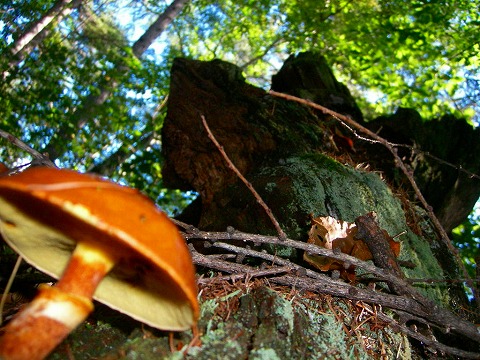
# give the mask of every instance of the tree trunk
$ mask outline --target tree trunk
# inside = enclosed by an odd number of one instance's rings
[[[326,216],[349,222],[372,211],[377,214],[380,227],[393,236],[398,235],[401,243],[400,264],[410,264],[402,269],[407,278],[426,279],[454,279],[460,276],[453,256],[441,241],[422,209],[417,207],[407,191],[403,193],[395,186],[405,186],[405,178],[395,167],[393,160],[376,145],[357,138],[333,117],[310,109],[304,106],[271,96],[264,91],[247,84],[236,66],[217,60],[210,62],[176,59],[173,64],[167,117],[162,131],[165,162],[163,169],[164,182],[170,187],[198,191],[200,198],[179,217],[182,221],[208,231],[239,231],[256,234],[277,234],[271,220],[250,191],[227,166],[225,160],[209,138],[201,120],[204,116],[213,134],[235,165],[261,195],[290,239],[307,241],[311,215]],[[359,109],[346,87],[338,83],[323,59],[310,54],[304,54],[288,59],[281,71],[273,79],[273,88],[295,94],[331,107],[339,113],[352,117],[365,125]],[[404,160],[413,170],[429,202],[436,198],[427,190],[436,185],[444,193],[470,194],[471,198],[478,197],[480,190],[476,179],[464,184],[468,189],[458,189],[455,178],[448,180],[452,169],[440,169],[431,177],[422,168],[426,164],[431,168],[435,160],[423,161],[421,156]],[[425,296],[444,307],[470,306],[462,287],[453,283],[447,286],[433,286],[420,290]],[[400,141],[408,145],[417,144],[418,133],[425,134],[424,141],[442,129],[429,123],[415,122],[415,128]],[[310,267],[302,261],[302,251],[276,245],[263,247],[276,256]],[[459,161],[472,171],[479,172],[479,162],[467,156],[472,148],[456,146]],[[475,147],[474,138],[480,144],[479,132],[462,125],[464,121],[448,118],[451,125],[465,130],[459,137],[473,139],[468,143]],[[208,255],[220,252],[214,241],[206,250],[203,239],[193,243],[197,251]],[[467,210],[453,222],[444,224],[450,226],[466,219]],[[367,125],[373,128],[384,123],[382,118]],[[242,241],[229,241],[235,245],[244,246]],[[457,337],[455,345],[463,346]],[[439,206],[444,212],[449,206]],[[446,119],[437,123],[445,126]],[[434,154],[435,149],[424,148]],[[237,256],[237,261],[248,261]]]
[[[81,0],[58,0],[53,6],[42,18],[28,26],[24,32],[15,40],[10,50],[11,55],[11,59],[8,64],[8,70],[19,64],[25,56],[25,54],[29,51],[45,37],[45,28],[54,21],[59,21],[66,16],[75,8],[80,5]],[[6,72],[3,73],[3,78],[6,78]]]

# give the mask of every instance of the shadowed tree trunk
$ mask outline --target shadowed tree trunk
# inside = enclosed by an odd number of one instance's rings
[[[267,203],[289,238],[306,241],[310,224],[310,216],[328,216],[350,222],[371,211],[376,213],[381,227],[392,236],[402,233],[400,261],[411,266],[402,268],[407,278],[436,279],[453,279],[461,277],[452,255],[439,238],[424,211],[416,205],[413,192],[398,189],[406,187],[405,177],[396,167],[390,154],[379,145],[357,138],[333,117],[304,106],[275,97],[245,82],[240,69],[231,64],[216,60],[210,62],[176,59],[173,65],[167,117],[163,128],[164,180],[169,187],[197,191],[201,196],[178,218],[203,230],[224,231],[228,228],[246,232],[275,235],[276,231],[264,210],[246,187],[228,167],[217,149],[208,137],[200,119],[203,115],[216,138],[223,147],[231,160]],[[480,169],[480,160],[471,156],[472,150],[479,151],[480,133],[467,125],[463,120],[448,117],[424,123],[414,110],[401,109],[394,115],[380,118],[367,124],[348,89],[337,81],[323,58],[307,53],[289,59],[273,79],[272,88],[303,97],[327,106],[377,131],[391,141],[424,150],[456,165],[457,169],[446,166],[420,152],[412,156],[412,148],[398,149],[407,166],[412,168],[421,189],[448,231],[465,219],[480,193],[479,180],[462,176],[459,166],[478,173]],[[448,285],[423,289],[429,298],[448,307],[469,306],[462,285]],[[271,252],[303,265],[301,252],[285,247],[266,247]],[[194,243],[199,252],[212,252],[203,248],[200,243]],[[399,117],[404,120],[397,128]]]
[[[203,199],[202,214],[198,219],[199,224],[205,226],[220,220],[206,215],[226,201],[224,191],[239,179],[226,167],[223,160],[207,137],[200,120],[202,113],[234,163],[245,174],[257,174],[262,166],[284,160],[292,155],[325,154],[350,165],[368,164],[371,170],[380,171],[394,187],[407,187],[404,177],[395,166],[393,159],[381,144],[375,144],[359,139],[333,118],[296,104],[272,97],[262,90],[245,83],[240,70],[233,65],[219,61],[207,63],[177,59],[172,67],[172,81],[168,116],[163,130],[166,161],[164,169],[165,182],[172,187],[198,191]],[[440,119],[424,122],[416,111],[411,109],[399,109],[394,115],[381,117],[366,125],[393,143],[405,145],[398,150],[407,165],[411,167],[420,189],[448,232],[465,220],[480,194],[480,180],[461,170],[478,173],[480,169],[480,158],[474,155],[480,151],[480,131],[469,126],[465,121],[447,115]],[[346,87],[337,82],[324,59],[307,53],[288,59],[281,71],[273,77],[272,89],[309,99],[365,124],[361,112]],[[408,201],[415,201],[412,194],[408,194]],[[445,165],[445,160],[457,167]]]

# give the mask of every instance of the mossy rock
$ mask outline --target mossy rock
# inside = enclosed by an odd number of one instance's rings
[[[213,359],[226,360],[325,359],[351,358],[362,359],[381,358],[381,351],[398,350],[399,359],[412,359],[412,350],[408,341],[403,334],[394,332],[384,325],[376,327],[376,318],[358,325],[360,310],[353,310],[353,303],[348,300],[335,299],[325,295],[310,294],[306,297],[286,287],[278,287],[274,290],[257,281],[232,292],[225,291],[225,296],[205,295],[201,305],[201,317],[199,322],[201,346],[187,347],[192,337],[191,331],[176,334],[174,342],[179,350],[172,353],[169,346],[168,334],[147,327],[123,317],[128,326],[123,328],[121,322],[90,321],[85,323],[70,335],[67,339],[48,359],[64,359],[72,356],[76,359],[121,360],[155,360],[159,359],[178,360],[182,359],[209,360]],[[348,329],[355,325],[355,330],[350,333]],[[203,290],[215,292],[209,287]]]
[[[227,360],[248,359],[252,360],[303,359],[332,359],[345,358],[370,359],[380,355],[379,347],[368,352],[361,337],[351,336],[345,332],[344,324],[338,321],[334,314],[318,301],[298,298],[287,299],[287,294],[273,290],[262,285],[251,290],[237,294],[238,306],[225,320],[226,312],[232,310],[229,306],[214,315],[209,311],[204,312],[209,317],[201,347],[191,348],[186,355],[186,359],[204,360],[217,359]],[[404,335],[394,334],[385,328],[380,332],[375,333],[368,331],[369,325],[366,325],[360,330],[379,343],[388,344],[387,348],[399,349],[400,358],[411,358],[411,349]],[[212,308],[223,302],[233,302],[233,298],[223,299],[216,298],[207,301],[202,307]],[[332,310],[340,312],[339,305],[333,301]],[[174,355],[169,359],[175,359]]]

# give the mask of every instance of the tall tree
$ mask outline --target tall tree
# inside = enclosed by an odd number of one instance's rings
[[[113,69],[106,74],[107,81],[84,99],[82,105],[72,114],[73,120],[76,124],[75,129],[77,131],[83,128],[89,123],[93,123],[98,108],[110,97],[112,93],[118,86],[122,78],[131,68],[135,60],[129,62],[119,58],[119,62],[115,64]],[[140,59],[142,55],[148,48],[163,32],[167,27],[178,15],[189,0],[175,0],[164,11],[150,26],[147,30],[131,47],[131,49],[126,49],[136,58]],[[45,152],[49,154],[52,161],[65,152],[67,145],[65,141],[55,142],[51,141],[45,148]],[[58,136],[64,138],[69,135],[69,125],[57,130]]]
[[[50,25],[54,21],[58,22],[64,17],[68,15],[73,9],[80,5],[81,0],[58,0],[40,19],[28,25],[22,33],[18,35],[10,47],[10,59],[7,70],[3,70],[3,79],[5,79],[7,75],[7,71],[11,68],[19,64],[19,63],[34,46],[43,40],[47,34],[46,27]]]

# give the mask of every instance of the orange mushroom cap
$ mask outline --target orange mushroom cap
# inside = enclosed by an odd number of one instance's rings
[[[66,267],[72,252],[78,242],[88,243],[108,251],[116,261],[112,270],[100,283],[94,295],[95,299],[136,319],[156,328],[167,330],[184,330],[196,323],[199,313],[194,267],[186,243],[172,222],[155,205],[152,201],[137,190],[115,184],[97,176],[82,174],[73,171],[42,167],[36,167],[10,177],[0,178],[0,227],[6,242],[32,265],[42,271],[58,279]]]

